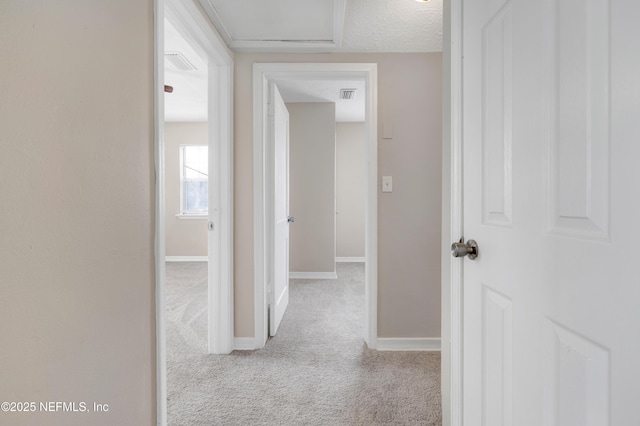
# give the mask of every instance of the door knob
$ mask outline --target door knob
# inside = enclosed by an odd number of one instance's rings
[[[288,223],[292,223],[295,222],[295,217],[292,216],[288,216]]]
[[[475,259],[478,255],[478,244],[473,240],[468,240],[466,244],[464,243],[462,237],[459,242],[454,242],[451,247],[451,253],[453,257],[461,257],[468,256],[471,260]]]

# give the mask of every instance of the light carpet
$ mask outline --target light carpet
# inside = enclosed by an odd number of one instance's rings
[[[235,351],[229,355],[210,355],[206,353],[207,299],[207,264],[203,262],[184,263],[168,262],[166,291],[167,321],[168,425],[441,425],[440,368],[440,354],[436,352],[381,352],[369,350],[361,337],[364,319],[364,264],[338,263],[338,280],[290,280],[290,304],[276,336],[268,341],[264,349],[253,351]]]

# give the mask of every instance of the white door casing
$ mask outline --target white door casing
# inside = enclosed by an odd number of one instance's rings
[[[269,118],[270,136],[272,140],[274,164],[273,176],[274,180],[273,184],[275,189],[273,214],[274,228],[274,245],[272,253],[274,257],[274,265],[273,280],[269,286],[269,335],[274,337],[288,305],[289,299],[289,167],[289,113],[276,85],[273,81],[270,85],[269,104]]]
[[[267,296],[267,283],[272,280],[274,258],[269,254],[273,245],[274,223],[268,217],[274,198],[272,158],[269,153],[273,150],[268,133],[268,107],[269,83],[273,81],[290,79],[307,80],[329,79],[340,80],[365,80],[365,112],[367,135],[366,162],[367,160],[366,219],[365,313],[364,340],[370,348],[375,349],[377,345],[377,65],[368,63],[255,63],[253,69],[253,128],[254,142],[253,146],[254,162],[254,326],[255,333],[253,350],[264,346],[268,337]]]
[[[461,299],[451,301],[463,305],[461,375],[455,372],[457,365],[452,361],[452,397],[456,391],[456,377],[462,377],[462,403],[452,398],[452,424],[476,425],[563,426],[629,425],[638,423],[636,395],[640,394],[640,311],[636,306],[640,293],[634,257],[627,249],[639,236],[640,185],[635,174],[640,147],[636,140],[640,130],[640,98],[638,41],[640,32],[634,18],[640,15],[640,3],[628,1],[564,0],[529,2],[521,0],[476,0],[455,2],[462,5],[462,133],[464,192],[464,237],[479,242],[479,258],[453,261],[464,262]],[[453,323],[452,348],[456,344]]]
[[[167,420],[166,333],[165,308],[165,236],[164,121],[164,21],[166,17],[202,56],[208,58],[209,66],[208,98],[209,102],[209,145],[215,149],[209,149],[210,170],[216,170],[210,182],[210,205],[215,206],[210,212],[209,220],[214,222],[215,232],[209,236],[208,327],[209,352],[219,354],[230,353],[233,349],[234,336],[233,275],[233,118],[232,114],[233,60],[231,53],[195,3],[176,0],[154,0],[154,158],[156,173],[155,214],[156,334],[157,424],[166,426]]]
[[[234,341],[233,306],[233,147],[232,120],[232,56],[220,38],[211,28],[198,7],[194,3],[174,0],[166,0],[166,17],[197,52],[204,58],[208,58],[208,94],[209,200],[208,271],[208,353],[227,354],[233,350]]]

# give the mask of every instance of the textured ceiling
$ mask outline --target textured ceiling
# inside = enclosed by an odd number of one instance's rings
[[[442,0],[431,0],[426,3],[408,0],[198,0],[209,17],[232,50],[244,52],[438,52],[442,50]],[[198,71],[177,71],[169,66],[165,66],[165,83],[174,86],[173,94],[165,94],[165,121],[207,121],[207,79],[206,64],[168,22],[165,22],[165,51],[180,51],[197,67]],[[336,102],[336,121],[364,121],[364,86],[359,92],[362,96],[349,103],[335,99],[340,88],[351,88],[353,82],[278,82],[286,102]]]
[[[431,0],[426,3],[418,2],[414,0],[347,0],[342,50],[362,52],[437,52],[442,50],[442,0]]]

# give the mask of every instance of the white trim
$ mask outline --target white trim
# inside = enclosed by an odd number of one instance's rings
[[[185,214],[179,213],[174,215],[176,218],[182,220],[207,220],[208,218],[208,214]]]
[[[379,337],[377,340],[378,342],[377,349],[381,351],[441,351],[441,338],[383,338]]]
[[[208,331],[208,353],[219,354],[229,354],[233,349],[234,326],[233,278],[233,128],[232,118],[233,57],[223,40],[199,6],[194,1],[167,0],[166,7],[167,18],[171,23],[202,56],[208,58],[208,81],[209,171],[209,221],[215,225],[214,230],[209,231],[208,248],[209,257],[208,310],[209,314]]]
[[[377,63],[255,63],[253,69],[253,101],[254,217],[254,327],[256,346],[263,347],[267,338],[267,313],[266,286],[272,279],[266,274],[274,269],[267,267],[268,257],[267,247],[271,246],[268,241],[269,231],[267,206],[273,192],[265,184],[272,181],[268,174],[271,169],[266,152],[271,152],[269,138],[265,138],[267,122],[268,82],[275,79],[330,79],[365,80],[367,136],[367,180],[365,292],[365,316],[364,339],[370,349],[375,349],[377,341],[377,150]]]
[[[292,279],[337,279],[337,272],[289,272],[289,278]]]
[[[219,274],[214,281],[209,278],[209,311],[218,314],[209,317],[210,341],[209,350],[218,353],[230,353],[233,342],[233,201],[232,197],[233,177],[232,91],[233,61],[231,53],[199,7],[193,2],[183,2],[179,0],[154,0],[154,155],[156,176],[155,207],[155,219],[156,327],[156,409],[157,424],[163,426],[167,423],[166,323],[165,316],[165,270],[166,240],[164,152],[164,15],[201,55],[209,59],[209,78],[217,83],[209,87],[209,97],[215,100],[215,109],[209,108],[209,122],[216,126],[215,140],[219,142],[220,153],[218,159],[221,180],[218,231],[217,246],[219,250]],[[211,329],[215,334],[217,347],[211,347]],[[212,280],[218,291],[212,295]],[[211,278],[211,265],[215,262],[209,262]],[[210,251],[211,258],[216,255]]]
[[[155,207],[155,256],[156,292],[156,424],[163,426],[167,424],[167,374],[165,300],[165,269],[166,239],[164,155],[164,27],[165,13],[182,35],[194,42],[193,47],[201,49],[204,56],[209,58],[209,63],[215,63],[218,67],[209,66],[209,76],[217,81],[219,94],[217,98],[216,109],[210,109],[209,116],[210,126],[213,116],[219,132],[216,136],[223,154],[218,158],[223,167],[220,171],[228,178],[223,186],[221,198],[224,215],[219,227],[226,230],[220,236],[220,280],[217,282],[223,296],[218,299],[218,318],[210,315],[209,328],[211,332],[211,322],[219,321],[220,316],[228,318],[231,322],[213,329],[220,337],[219,341],[222,345],[221,353],[230,353],[233,342],[233,205],[233,156],[232,111],[233,59],[226,46],[195,4],[176,0],[154,0],[154,137],[154,155],[156,176]],[[212,309],[211,280],[209,280],[209,313]],[[209,350],[211,351],[211,333]]]
[[[168,262],[206,262],[209,260],[208,256],[165,256],[165,261]]]
[[[323,41],[251,41],[239,40],[237,41],[232,41],[229,46],[234,52],[258,52],[263,51],[271,53],[284,53],[288,52],[293,53],[318,53],[336,50],[339,46],[334,42],[329,40]]]
[[[217,30],[218,34],[222,37],[226,45],[230,46],[232,42],[232,38],[230,33],[224,24],[216,9],[214,8],[212,3],[208,0],[200,2],[207,15],[211,20]]]
[[[378,164],[377,107],[378,103],[377,94],[377,66],[374,64],[368,75],[365,118],[367,127],[367,141],[366,145],[367,159],[367,178],[365,228],[365,255],[366,259],[365,268],[365,341],[370,349],[377,349],[378,280],[377,281],[378,261],[377,251],[378,247],[377,231],[378,227],[377,213],[378,209],[377,199],[378,193]]]
[[[165,165],[164,128],[164,13],[165,7],[164,0],[154,0],[154,52],[153,56],[154,76],[154,159],[156,184],[155,189],[155,242],[155,281],[156,361],[156,424],[162,426],[167,425],[167,390],[166,345],[165,290],[165,255],[166,251],[165,206],[165,176],[164,169]]]
[[[208,247],[209,259],[209,354],[228,354],[233,350],[234,324],[233,242],[233,168],[232,101],[233,85],[231,64],[214,66],[210,63],[209,70],[209,163],[214,166],[209,168],[209,221],[213,226],[209,228],[209,242]]]
[[[462,21],[463,11],[462,0],[451,0],[451,46],[451,108],[450,112],[451,120],[451,219],[450,241],[456,241],[464,235],[463,210],[463,177],[462,104],[463,95],[462,76],[463,63],[462,58]],[[463,315],[462,310],[463,262],[450,262],[450,409],[451,426],[463,426],[463,371],[462,367],[463,359]]]
[[[335,260],[336,263],[362,263],[366,262],[366,257],[336,257]]]
[[[191,47],[199,53],[202,57],[207,58],[217,66],[231,66],[233,63],[233,54],[227,46],[224,40],[209,20],[203,13],[204,11],[194,1],[166,0],[165,9],[167,18],[187,41]]]
[[[267,326],[268,322],[266,306],[268,302],[266,287],[268,280],[266,274],[267,269],[266,238],[266,222],[265,215],[267,208],[265,198],[266,185],[264,176],[265,170],[265,156],[263,152],[268,138],[266,113],[268,108],[264,108],[264,103],[268,101],[268,83],[263,72],[259,76],[254,64],[253,81],[253,134],[254,140],[253,149],[254,201],[254,292],[254,336],[257,349],[263,347],[268,337]]]
[[[345,19],[346,11],[346,0],[334,0],[334,10],[333,33],[333,41],[336,47],[342,47],[344,28]]]
[[[235,337],[234,340],[234,350],[252,350],[256,349],[255,340],[253,337]]]

